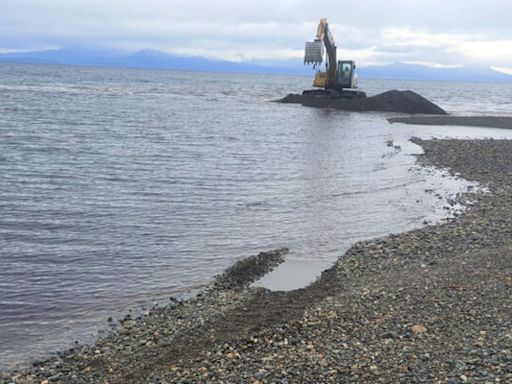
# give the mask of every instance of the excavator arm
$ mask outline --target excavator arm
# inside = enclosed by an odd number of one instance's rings
[[[326,18],[322,18],[319,23],[315,40],[311,42],[306,42],[305,56],[304,61],[305,64],[312,64],[315,69],[318,66],[323,62],[324,48],[324,45],[327,52],[326,73],[319,72],[317,81],[324,83],[325,87],[333,86],[336,82],[337,59],[336,46],[332,35],[329,29],[329,26]]]
[[[327,51],[327,61],[326,66],[327,72],[326,87],[333,86],[336,84],[337,68],[337,49],[332,35],[330,32],[327,21],[326,19],[322,19],[319,28],[320,30],[320,26],[323,25],[322,39]]]

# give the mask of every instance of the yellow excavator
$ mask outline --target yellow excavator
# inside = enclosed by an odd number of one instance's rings
[[[366,97],[365,92],[357,91],[358,83],[358,78],[355,72],[356,66],[354,60],[337,60],[337,49],[326,18],[322,18],[318,26],[316,37],[313,41],[306,42],[305,49],[304,64],[311,65],[317,70],[313,84],[312,86],[323,89],[311,90],[305,90],[302,96],[311,97],[342,98],[357,98]],[[325,63],[325,71],[321,71],[320,67],[324,60],[324,45],[327,52]]]

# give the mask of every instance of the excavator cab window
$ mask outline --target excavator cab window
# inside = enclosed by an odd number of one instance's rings
[[[342,66],[343,76],[348,78],[349,76],[350,78],[351,71],[352,69],[350,64],[346,63],[345,62]]]
[[[354,69],[354,63],[351,61],[339,61],[338,64],[338,85],[342,87],[350,88],[352,84],[352,80]]]

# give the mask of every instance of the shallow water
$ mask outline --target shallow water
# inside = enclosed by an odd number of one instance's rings
[[[468,183],[426,173],[413,164],[420,149],[406,140],[411,136],[512,137],[512,131],[454,127],[418,127],[386,123],[385,115],[338,112],[268,102],[308,87],[311,79],[300,77],[218,74],[28,65],[0,64],[0,299],[0,369],[65,347],[73,340],[90,341],[109,316],[129,309],[140,310],[166,298],[199,289],[235,260],[260,251],[285,246],[292,249],[287,262],[260,284],[286,290],[306,284],[331,264],[354,242],[392,232],[402,232],[447,217],[446,201],[424,190],[434,189],[446,197],[466,188]],[[362,84],[369,93],[394,88],[415,90],[456,113],[479,112],[466,94],[475,88],[462,84],[367,82]],[[510,110],[511,89],[498,86],[481,112],[506,114]],[[294,285],[281,286],[291,276],[301,277]],[[298,272],[289,273],[290,269],[299,266]]]

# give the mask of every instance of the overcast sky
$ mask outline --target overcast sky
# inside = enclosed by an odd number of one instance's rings
[[[427,63],[441,65],[481,64],[500,67],[512,67],[512,0],[391,0],[387,1],[359,0],[158,0],[0,0],[0,51],[33,50],[74,47],[99,47],[133,51],[145,48],[157,49],[170,53],[179,53],[234,60],[302,58],[304,41],[313,39],[319,19],[327,16],[336,42],[341,51],[340,56],[347,59],[355,59],[360,65],[399,61]]]

